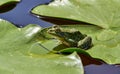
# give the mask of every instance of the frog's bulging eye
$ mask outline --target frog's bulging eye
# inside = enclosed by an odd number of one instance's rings
[[[59,26],[55,25],[54,24],[53,28],[59,28]]]
[[[55,31],[51,29],[46,32],[51,33]]]
[[[52,31],[53,30],[56,32],[61,32],[61,30],[59,26],[55,25],[52,27]]]
[[[56,29],[60,29],[60,26],[56,25],[55,24],[52,28]]]

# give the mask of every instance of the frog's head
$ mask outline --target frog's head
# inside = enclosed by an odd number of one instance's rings
[[[48,30],[48,33],[53,36],[57,39],[59,40],[64,44],[68,46],[72,45],[70,44],[71,42],[69,39],[71,34],[70,33],[63,30],[58,26],[54,26]]]
[[[47,32],[53,36],[57,37],[58,38],[62,38],[63,37],[61,33],[62,32],[60,27],[56,25],[54,26],[47,31]]]

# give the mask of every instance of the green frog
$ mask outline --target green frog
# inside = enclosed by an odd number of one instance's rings
[[[55,26],[57,25],[54,26],[48,30],[48,33],[53,36],[63,44],[69,47],[75,47],[83,49],[88,49],[92,47],[92,38],[91,37],[86,35],[87,34],[83,34],[79,31],[67,31],[63,30],[60,26]]]

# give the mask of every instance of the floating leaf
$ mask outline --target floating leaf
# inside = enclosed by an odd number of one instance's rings
[[[86,34],[91,37],[92,37],[93,47],[86,51],[92,56],[92,57],[101,59],[110,64],[114,64],[118,63],[116,64],[120,63],[119,53],[120,49],[119,50],[120,46],[120,31],[118,26],[118,28],[106,29],[102,29],[99,27],[91,25],[68,25],[64,26],[60,26],[66,30],[70,30],[74,29],[78,30],[84,34]]]
[[[35,8],[34,8],[32,12],[39,15],[50,16],[52,17],[65,18],[80,21],[88,23],[88,24],[69,26],[64,26],[65,29],[73,29],[71,28],[77,29],[83,33],[83,34],[87,34],[87,35],[92,37],[93,43],[93,47],[87,51],[92,57],[99,58],[105,61],[110,64],[113,64],[120,63],[119,53],[120,51],[120,17],[119,18],[120,14],[119,15],[120,11],[120,0],[54,0],[54,1],[47,5],[44,5],[38,6]],[[54,11],[54,15],[53,13]]]
[[[42,52],[41,53],[45,52],[45,53],[49,52],[47,51],[42,48],[42,49],[41,51],[41,47],[37,45],[39,44],[37,40],[36,38],[35,40],[36,34],[37,36],[40,31],[41,29],[42,28],[36,25],[30,25],[24,28],[17,28],[13,25],[12,24],[7,22],[8,21],[1,20],[0,23],[0,47],[2,50],[0,51],[1,55],[2,53],[4,54],[3,50],[4,51],[8,51],[6,52],[10,51],[17,52],[18,50],[24,53],[24,51],[26,55],[28,51],[28,50],[33,49],[38,49]]]
[[[103,28],[118,27],[120,26],[119,24],[120,20],[120,13],[119,15],[120,11],[120,0],[55,0],[48,5],[42,5],[38,6],[35,8],[34,8],[32,12],[36,14],[48,16],[63,18],[65,18],[81,21],[85,22],[99,26]]]
[[[1,5],[8,2],[15,1],[21,1],[19,0],[0,0],[0,5]]]
[[[41,31],[42,30],[40,26],[35,25],[31,25],[27,26],[24,28],[18,28],[13,25],[10,23],[4,20],[0,20],[0,74],[62,74],[84,74],[83,66],[81,60],[77,54],[75,53],[73,53],[69,55],[65,56],[66,55],[56,54],[52,54],[54,53],[47,54],[50,50],[48,51],[43,48],[40,46],[40,42],[49,47],[53,45],[50,45],[49,40],[44,42],[45,38],[42,38]],[[42,41],[43,39],[43,43]],[[55,43],[54,41],[53,43]],[[51,49],[50,47],[49,49]]]

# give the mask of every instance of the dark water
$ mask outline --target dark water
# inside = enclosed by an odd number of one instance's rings
[[[21,0],[21,2],[17,4],[15,8],[14,8],[10,11],[5,13],[1,13],[0,16],[0,18],[7,20],[11,22],[17,26],[18,27],[23,27],[29,24],[37,24],[41,26],[42,27],[49,27],[53,25],[54,24],[41,20],[43,19],[39,19],[36,15],[31,14],[31,12],[30,12],[32,8],[33,8],[38,5],[42,4],[46,4],[52,1],[50,0]],[[7,9],[7,6],[6,7]]]
[[[47,4],[53,0],[22,0],[18,3],[19,2],[10,2],[0,6],[0,18],[7,20],[14,24],[18,27],[23,27],[29,24],[37,24],[41,26],[42,27],[49,27],[55,24],[59,24],[57,25],[64,24],[79,24],[84,22],[73,21],[71,20],[60,19],[51,17],[41,16],[38,18],[38,16],[34,14],[33,14],[29,11],[33,10],[31,9],[38,5],[43,4]],[[84,64],[85,74],[120,74],[120,66],[118,65],[109,65],[104,62],[101,60],[95,59],[91,57],[84,55],[81,54],[80,57],[82,58],[83,66]],[[50,21],[52,23],[49,23]],[[49,22],[47,22],[48,20]]]
[[[85,74],[120,74],[120,67],[116,65],[106,65],[108,64],[96,65],[92,64],[84,67],[85,71]]]
[[[103,61],[102,60],[93,58],[89,56],[83,55],[85,54],[80,54],[80,56],[82,60],[82,62],[84,66],[84,70],[85,74],[120,74],[120,65],[109,65],[107,64]]]

